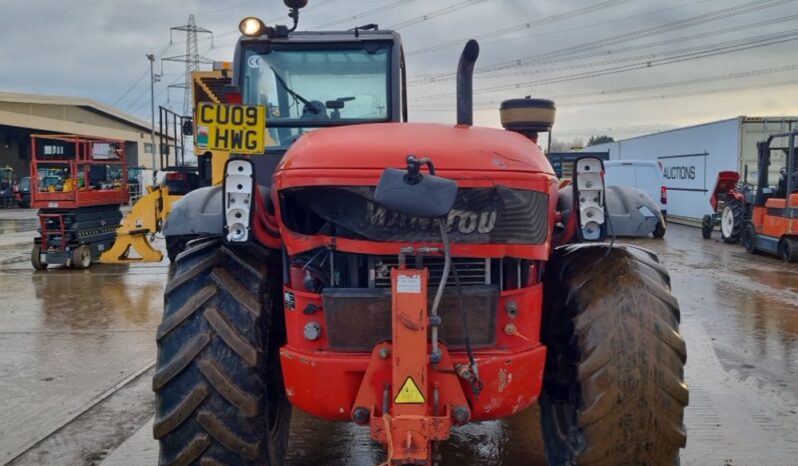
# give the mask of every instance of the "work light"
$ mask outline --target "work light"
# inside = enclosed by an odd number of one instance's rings
[[[246,36],[251,37],[258,37],[263,35],[266,31],[266,26],[263,21],[258,18],[254,17],[248,17],[243,19],[240,23],[239,28],[241,33]]]

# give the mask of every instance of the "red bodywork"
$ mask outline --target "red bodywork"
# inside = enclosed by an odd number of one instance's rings
[[[381,349],[394,355],[402,341],[394,327],[394,341],[376,346],[372,352],[346,353],[329,351],[321,295],[287,285],[284,292],[293,294],[293,302],[286,306],[287,343],[280,352],[287,395],[294,406],[324,419],[344,421],[353,419],[353,410],[360,405],[369,410],[372,436],[394,449],[393,458],[422,462],[428,452],[409,431],[419,429],[429,441],[448,437],[451,410],[465,402],[471,422],[503,418],[533,405],[541,391],[546,350],[539,342],[543,289],[533,265],[529,282],[509,291],[501,291],[496,316],[495,347],[474,349],[483,388],[477,396],[469,383],[451,373],[455,366],[469,362],[465,351],[448,351],[442,344],[443,358],[437,370],[428,366],[426,297],[407,303],[398,302],[394,293],[393,319],[410,305],[421,316],[411,345],[403,344],[402,355],[415,361],[412,369],[403,368],[399,360],[378,356]],[[271,194],[276,211],[272,218],[259,203],[254,232],[260,242],[273,247],[285,247],[288,257],[321,247],[359,254],[398,255],[403,247],[443,247],[436,243],[390,243],[305,235],[289,230],[282,222],[278,192],[288,188],[314,186],[375,186],[386,167],[404,167],[409,153],[434,160],[437,175],[455,180],[461,188],[502,186],[547,193],[549,232],[543,244],[451,244],[452,257],[511,258],[545,261],[549,258],[552,227],[555,223],[558,182],[547,159],[536,145],[519,134],[494,129],[428,124],[398,124],[390,123],[319,130],[304,136],[289,149],[275,174]],[[399,381],[407,375],[397,371],[422,369],[416,381],[427,398],[427,405],[414,409],[393,403]],[[320,338],[312,342],[303,337],[303,327],[313,321],[322,326]],[[391,385],[389,413],[383,412],[385,387]],[[438,391],[439,405],[433,414],[431,400],[433,391]],[[310,314],[301,311],[312,303],[318,311]],[[517,305],[517,316],[504,310]]]
[[[72,135],[32,135],[31,140],[31,208],[49,208],[68,209],[104,205],[120,205],[128,202],[127,171],[123,141]],[[40,190],[39,181],[40,169],[67,169],[74,188],[66,192],[61,191],[49,192]],[[110,189],[99,189],[90,183],[91,166],[104,166],[119,167],[121,175],[119,183]],[[65,144],[74,151],[70,157],[54,155],[49,157],[39,154],[38,148],[45,141],[54,141]],[[113,158],[102,159],[95,156],[94,149],[99,144],[116,147]]]
[[[710,203],[714,211],[717,211],[719,198],[725,198],[727,195],[739,201],[743,201],[743,194],[736,190],[740,177],[739,172],[729,171],[722,171],[719,174],[713,191],[710,198]]]

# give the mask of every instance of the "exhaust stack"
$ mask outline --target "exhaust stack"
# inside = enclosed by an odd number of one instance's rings
[[[468,41],[463,51],[459,60],[457,74],[457,125],[473,126],[473,77],[474,65],[478,58],[480,49],[477,41],[472,39]]]

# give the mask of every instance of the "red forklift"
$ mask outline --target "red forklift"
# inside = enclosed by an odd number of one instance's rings
[[[742,243],[748,252],[762,251],[778,255],[786,262],[798,262],[798,160],[796,160],[796,141],[798,130],[793,132],[772,135],[765,141],[758,143],[758,187],[750,220],[746,225],[742,235]],[[769,184],[769,169],[773,152],[782,152],[786,159],[780,171],[780,176],[775,189]],[[771,147],[774,140],[786,138],[787,146]]]
[[[98,260],[102,252],[110,248],[116,237],[116,230],[122,218],[120,206],[128,202],[127,169],[123,141],[74,135],[31,135],[32,160],[31,165],[31,207],[39,209],[40,237],[35,239],[31,255],[31,263],[36,270],[44,270],[50,265],[64,265],[79,269],[85,269]]]

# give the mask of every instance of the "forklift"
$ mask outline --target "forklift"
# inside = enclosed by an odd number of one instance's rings
[[[760,251],[778,255],[786,262],[798,262],[798,164],[796,158],[796,138],[798,138],[798,130],[787,133],[773,134],[765,141],[757,143],[758,155],[758,186],[750,221],[746,224],[742,237],[742,243],[749,253]],[[770,187],[769,178],[772,152],[782,152],[786,157],[785,166],[781,168],[778,182],[776,188]],[[772,147],[773,140],[787,138],[787,147]]]

